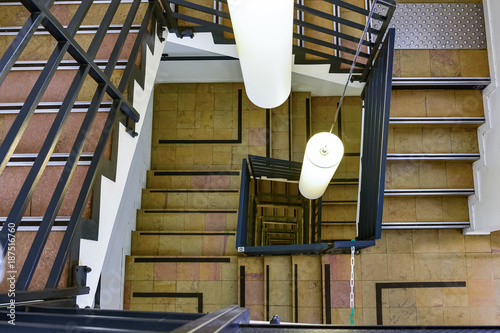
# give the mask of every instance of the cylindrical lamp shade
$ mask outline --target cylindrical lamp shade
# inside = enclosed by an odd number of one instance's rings
[[[302,166],[299,184],[299,192],[305,197],[312,200],[321,197],[325,191],[343,156],[344,152],[344,148],[340,139],[334,134],[327,132],[321,132],[314,135],[307,143]]]
[[[274,108],[284,103],[290,94],[291,88],[292,54],[293,20],[293,11],[294,5],[293,0],[228,0],[228,4],[240,62],[246,93],[252,103],[262,108]]]

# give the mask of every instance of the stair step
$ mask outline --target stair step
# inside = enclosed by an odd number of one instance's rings
[[[22,6],[20,2],[12,1],[6,1],[0,4],[0,9],[5,16],[5,20],[1,20],[3,25],[12,27],[24,22],[29,16],[29,12]],[[69,0],[71,1],[54,1],[54,3],[51,7],[51,11],[62,24],[68,24],[73,14],[81,3],[81,1]],[[98,24],[102,21],[102,17],[109,5],[110,0],[99,1],[93,3],[84,21],[85,24]],[[126,0],[121,2],[114,17],[113,23],[116,23],[125,18],[129,10],[132,1]],[[140,13],[145,11],[147,1],[141,0],[142,4],[134,22],[135,24],[140,23],[139,18],[145,15]]]
[[[134,231],[132,234],[132,240],[131,251],[132,255],[150,255],[173,256],[229,256],[237,254],[236,245],[236,232],[198,232],[180,231],[176,232],[162,231]]]
[[[389,196],[467,196],[475,194],[474,188],[468,188],[462,189],[458,188],[443,188],[441,189],[385,189],[384,194],[386,197]]]
[[[344,240],[348,240],[355,239],[357,235],[355,222],[353,223],[349,222],[331,223],[322,223],[321,230],[321,240],[324,242],[330,241]]]
[[[161,210],[141,209],[137,211],[136,231],[143,231],[155,230],[160,231],[235,231],[237,227],[237,210],[200,210],[196,211],[182,210]]]
[[[239,195],[238,190],[198,190],[174,190],[152,189],[144,189],[142,192],[142,208],[145,209],[237,209],[239,204]]]
[[[405,89],[403,90],[412,89],[460,89],[459,93],[464,89],[470,89],[481,90],[491,83],[491,79],[488,77],[393,77],[392,82],[393,89]]]
[[[431,127],[419,127],[415,126],[411,127],[406,126],[404,127],[390,127],[388,138],[388,153],[407,154],[442,153],[479,153],[477,132],[477,128],[471,128],[451,126],[445,127],[441,126]]]
[[[461,229],[470,227],[470,222],[387,222],[382,224],[382,229],[386,230],[397,229],[401,230],[402,229]]]
[[[387,161],[409,160],[446,161],[477,161],[480,157],[480,153],[417,153],[399,154],[391,153],[387,155]]]
[[[249,308],[250,312],[250,320],[265,320],[265,292],[264,257],[238,257],[238,274],[239,288],[238,303],[243,307]]]
[[[24,216],[21,220],[18,228],[16,229],[19,231],[37,231],[43,219],[43,216]],[[70,216],[57,216],[51,229],[51,231],[65,231],[70,220]],[[6,216],[0,216],[0,229],[2,228],[7,218]]]
[[[386,166],[385,191],[386,195],[397,193],[397,189],[419,188],[423,190],[439,188],[454,191],[461,189],[473,189],[474,185],[472,162],[446,161],[410,160],[398,160],[396,161],[388,161]]]
[[[49,276],[50,271],[64,235],[64,231],[51,231],[49,235],[44,249],[31,281],[30,286],[30,290],[41,290],[45,289],[45,285]],[[32,243],[36,235],[36,231],[23,231],[18,229],[15,235],[16,250],[15,257],[15,271],[16,281],[17,281],[23,265],[25,261]],[[69,262],[67,262],[63,269],[58,288],[68,287],[68,282]],[[4,275],[4,283],[0,284],[0,293],[7,293],[9,290],[9,284],[6,279],[6,275]]]
[[[291,256],[264,256],[265,288],[265,320],[270,320],[273,315],[279,315],[282,322],[293,322],[293,317],[292,268],[292,263]]]
[[[456,128],[463,127],[468,127],[477,128],[485,122],[485,117],[391,117],[389,120],[389,125],[392,126],[404,127],[406,125],[409,127],[414,127],[415,125],[419,125],[427,127],[437,126],[446,127],[452,127]]]
[[[149,170],[147,173],[147,188],[158,188],[181,189],[189,188],[208,189],[239,189],[240,183],[239,171],[173,171]]]
[[[200,257],[196,256],[182,257],[172,257],[166,256],[150,257],[126,256],[124,304],[124,309],[147,311],[176,312],[201,313],[214,311],[227,306],[237,304],[238,296],[238,290],[237,257]]]
[[[384,207],[382,223],[401,222],[455,222],[459,221],[468,222],[469,220],[468,198],[465,196],[433,196],[429,197],[421,196],[389,196],[384,198]]]
[[[15,150],[15,154],[37,154],[39,152],[56,116],[56,113],[35,113],[32,117],[24,133]],[[68,115],[65,125],[62,129],[56,146],[52,158],[56,157],[61,158],[56,154],[63,153],[68,154],[71,150],[78,133],[78,131],[85,117],[85,112],[72,113]],[[97,145],[99,135],[106,120],[107,114],[99,111],[90,130],[89,137],[84,146],[83,151],[87,154],[93,152]],[[2,116],[4,121],[0,123],[0,143],[5,138],[15,119],[18,114],[6,114]],[[12,157],[19,157],[18,155]]]
[[[57,113],[62,105],[62,102],[40,102],[35,110],[35,114],[40,113]],[[18,114],[24,104],[25,103],[0,103],[0,114]],[[89,101],[76,101],[71,111],[72,113],[81,112],[87,112],[89,106],[91,102]],[[100,106],[98,110],[100,112],[109,112],[113,101],[103,101]]]
[[[25,212],[24,216],[43,216],[51,199],[54,190],[64,167],[59,165],[46,168],[40,179],[38,185],[33,194],[30,202]],[[27,176],[31,168],[26,166],[5,168],[0,177],[0,187],[2,190],[0,193],[0,216],[8,216]],[[59,210],[58,215],[63,216],[68,216],[72,215],[79,192],[87,172],[88,166],[83,165],[77,167],[69,186],[65,197]],[[84,217],[91,218],[91,205],[87,205],[84,213]]]

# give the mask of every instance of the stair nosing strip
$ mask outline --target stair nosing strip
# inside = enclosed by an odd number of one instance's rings
[[[220,210],[206,209],[208,210],[192,209],[194,210],[180,209],[138,209],[141,210],[145,213],[237,213],[237,209]]]

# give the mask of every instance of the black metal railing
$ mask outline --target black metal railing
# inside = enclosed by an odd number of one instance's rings
[[[360,192],[358,206],[358,240],[368,240],[379,239],[381,235],[386,163],[391,91],[395,29],[390,29],[376,62],[374,68],[369,77],[362,94],[364,102],[364,109],[363,138],[361,154]]]
[[[328,5],[320,7],[333,9],[327,12],[305,5],[304,1],[297,0],[294,4],[295,13],[294,22],[295,26],[293,52],[295,56],[295,64],[330,64],[330,73],[349,72],[364,26],[358,22],[341,17],[340,11],[346,11],[367,17],[370,13],[369,9],[360,7],[341,0],[322,0]],[[192,38],[196,32],[211,32],[215,43],[235,43],[234,39],[230,16],[226,0],[215,0],[212,7],[205,6],[186,0],[162,0],[167,10],[169,31],[176,34],[180,39],[187,36]],[[370,37],[362,42],[364,49],[360,52],[355,71],[354,80],[365,82],[389,26],[396,4],[395,0],[378,0],[378,7],[372,17],[381,22],[380,29],[370,27],[368,31]],[[311,22],[318,22],[317,18],[326,23],[319,25]],[[256,24],[267,24],[264,22],[259,22],[256,17]],[[314,16],[314,21],[308,18]]]
[[[7,254],[9,244],[13,239],[37,186],[56,147],[60,135],[86,80],[93,79],[97,85],[80,128],[71,130],[77,131],[77,135],[25,261],[17,279],[16,290],[26,292],[30,299],[28,289],[41,256],[82,153],[98,111],[107,95],[112,101],[110,109],[89,166],[57,254],[45,286],[45,294],[39,291],[33,296],[40,300],[50,296],[57,287],[70,253],[79,243],[78,235],[81,231],[82,214],[87,204],[94,181],[100,172],[102,157],[112,132],[118,122],[124,123],[130,135],[135,136],[135,123],[139,121],[139,116],[132,103],[126,96],[133,96],[133,81],[144,86],[145,52],[148,48],[153,51],[155,36],[162,38],[162,26],[166,25],[165,11],[157,0],[150,0],[143,17],[136,17],[141,4],[141,0],[133,0],[118,36],[103,70],[95,59],[113,19],[120,5],[120,0],[111,0],[109,5],[87,51],[74,38],[93,3],[93,0],[84,0],[77,2],[78,8],[67,27],[63,26],[49,9],[55,0],[21,0],[22,5],[32,13],[0,60],[0,85],[4,82],[12,68],[38,29],[44,29],[56,40],[57,44],[41,72],[0,147],[0,174],[4,171],[49,85],[64,57],[70,55],[79,65],[72,82],[68,82],[69,89],[61,104],[48,133],[4,223],[0,235],[3,253]],[[137,34],[117,87],[111,77],[115,70],[129,33]],[[139,31],[131,32],[133,20],[141,20]],[[78,258],[70,257],[70,282],[72,270],[78,263]],[[135,64],[140,60],[140,68]],[[83,292],[77,288],[76,294]]]

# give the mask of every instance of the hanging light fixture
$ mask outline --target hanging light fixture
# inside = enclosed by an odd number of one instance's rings
[[[306,146],[299,183],[299,190],[304,197],[313,200],[322,196],[329,184],[344,154],[344,148],[340,139],[332,133],[336,121],[349,83],[351,79],[362,44],[367,32],[377,1],[378,0],[374,0],[363,34],[359,42],[357,50],[340,100],[338,105],[332,125],[329,132],[320,132],[311,137]]]
[[[240,62],[246,93],[252,103],[262,108],[268,109],[277,107],[285,102],[290,94],[291,90],[293,23],[293,13],[294,5],[293,0],[228,0],[228,4]]]

